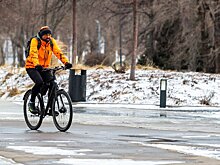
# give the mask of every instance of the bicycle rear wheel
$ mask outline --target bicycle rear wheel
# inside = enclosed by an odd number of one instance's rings
[[[38,108],[39,112],[38,114],[33,114],[29,111],[28,104],[30,100],[31,94],[31,90],[28,90],[25,95],[24,98],[24,103],[23,108],[25,121],[28,127],[32,130],[36,130],[41,126],[43,118],[43,114],[42,116],[40,113],[42,109],[42,105],[41,100],[39,94],[36,98],[35,103],[35,107]]]
[[[53,113],[53,120],[55,125],[58,130],[64,132],[68,130],[71,125],[72,121],[73,115],[72,105],[70,97],[64,90],[58,90],[57,92],[57,96],[54,100],[52,105]],[[55,111],[58,112],[58,116],[55,112]]]

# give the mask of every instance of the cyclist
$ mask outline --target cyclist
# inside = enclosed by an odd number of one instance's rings
[[[57,44],[56,40],[52,37],[52,33],[50,28],[47,26],[43,26],[37,34],[37,37],[40,39],[41,43],[39,50],[38,47],[38,42],[39,42],[37,38],[33,38],[31,41],[29,55],[26,60],[25,66],[27,73],[32,80],[35,84],[32,89],[32,93],[30,101],[28,104],[29,108],[29,111],[34,114],[38,113],[38,111],[35,106],[35,99],[39,92],[44,82],[50,84],[49,87],[49,94],[50,92],[51,86],[54,80],[52,75],[51,72],[47,71],[43,71],[42,72],[43,68],[48,68],[50,64],[52,57],[52,51],[56,57],[65,65],[66,69],[70,69],[72,66],[68,59],[63,53]],[[50,109],[49,114],[49,115],[53,115]]]

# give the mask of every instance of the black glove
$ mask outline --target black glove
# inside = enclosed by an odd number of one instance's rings
[[[72,64],[68,62],[65,63],[65,68],[68,69],[72,68]]]
[[[36,65],[35,68],[36,70],[41,71],[43,70],[43,67],[40,65]]]

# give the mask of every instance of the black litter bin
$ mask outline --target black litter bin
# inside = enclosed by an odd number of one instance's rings
[[[75,69],[71,69],[70,71],[69,80],[69,94],[71,98],[72,102],[85,101],[86,101],[86,70],[81,70],[81,75],[77,75]]]

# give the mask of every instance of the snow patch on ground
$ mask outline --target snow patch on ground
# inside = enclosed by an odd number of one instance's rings
[[[114,165],[112,164],[117,165],[161,165],[174,164],[178,164],[183,163],[185,162],[175,161],[138,161],[126,159],[62,159],[59,161],[53,163],[59,164],[63,164],[80,165]]]
[[[212,74],[193,72],[180,72],[156,70],[136,70],[135,73],[136,81],[129,80],[130,72],[129,70],[124,74],[115,73],[113,69],[91,69],[87,71],[86,99],[86,103],[113,103],[120,104],[118,103],[131,104],[146,104],[159,105],[160,93],[160,79],[167,79],[167,105],[174,106],[219,106],[220,104],[219,98],[220,94],[220,74]],[[24,68],[1,67],[0,72],[0,98],[5,99],[21,101],[25,91],[26,91],[32,87],[33,83],[28,76]],[[65,71],[57,76],[57,79],[61,87],[68,91],[68,85],[69,71]]]

